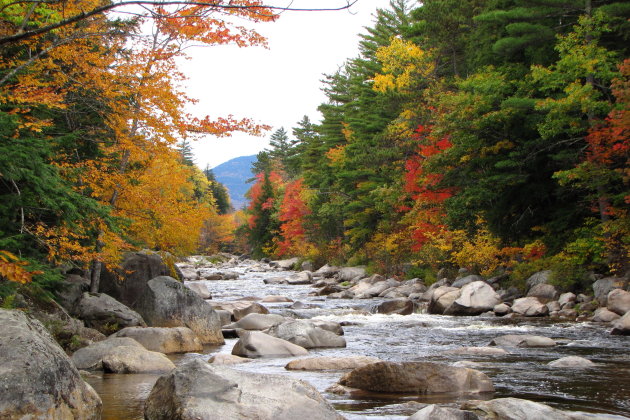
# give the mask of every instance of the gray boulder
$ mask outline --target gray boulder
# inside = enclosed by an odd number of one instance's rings
[[[119,269],[114,272],[107,270],[102,271],[99,292],[105,293],[110,296],[133,309],[137,310],[135,306],[136,302],[145,292],[147,282],[152,279],[159,276],[172,276],[176,275],[174,266],[170,268],[158,253],[142,252],[126,253]]]
[[[493,308],[493,312],[498,316],[503,316],[508,314],[511,313],[511,307],[504,303],[500,303]]]
[[[186,287],[187,287],[196,293],[203,299],[211,299],[212,296],[207,287],[204,283],[196,282],[194,283],[186,283]]]
[[[377,392],[418,394],[467,393],[492,392],[494,388],[491,380],[482,372],[472,369],[455,367],[442,364],[426,362],[404,362],[400,363],[388,362],[377,362],[353,370],[342,377],[339,382],[340,385],[363,390]]]
[[[270,262],[270,266],[284,270],[291,270],[298,262],[299,260],[296,256],[295,258],[291,258],[289,259],[272,261]]]
[[[595,299],[603,306],[607,306],[607,299],[608,295],[612,290],[617,289],[621,289],[627,284],[625,279],[621,278],[613,277],[606,277],[598,280],[594,282],[592,286],[594,294]]]
[[[290,276],[286,279],[287,284],[292,285],[302,285],[311,284],[312,282],[313,277],[311,272],[307,271],[301,271],[303,272],[296,273]]]
[[[414,309],[414,302],[407,298],[398,298],[396,299],[388,300],[377,304],[374,308],[374,313],[389,314],[408,315],[413,313]]]
[[[302,320],[292,320],[275,325],[269,329],[267,333],[272,336],[285,340],[307,349],[312,348],[341,347],[345,347],[346,343],[345,339],[332,332],[316,326],[313,322]]]
[[[612,326],[613,328],[611,332],[612,335],[630,335],[630,312],[627,312],[626,314],[617,320],[613,321]]]
[[[500,398],[487,401],[471,400],[462,404],[460,408],[474,411],[485,419],[518,420],[588,420],[602,419],[611,417],[601,417],[591,414],[564,411],[556,409],[544,404],[517,398]]]
[[[491,346],[508,347],[551,347],[556,345],[555,341],[547,337],[532,335],[504,335],[493,339],[490,343]]]
[[[544,283],[540,283],[536,284],[530,288],[527,294],[528,297],[536,297],[540,302],[545,303],[556,300],[560,294],[553,285]]]
[[[248,302],[248,304],[241,307],[235,307],[232,312],[233,318],[237,321],[243,318],[249,314],[254,314],[252,313],[261,314],[269,314],[269,310],[264,306],[256,302]]]
[[[324,370],[348,370],[353,369],[381,361],[380,359],[374,357],[360,356],[348,356],[344,357],[317,357],[294,360],[288,363],[284,369],[291,370],[319,371]]]
[[[85,322],[86,326],[93,328],[107,335],[126,327],[141,326],[146,326],[145,322],[141,316],[135,311],[104,293],[91,293],[85,292],[77,303],[75,312],[78,317]]]
[[[608,293],[607,300],[607,309],[621,316],[625,314],[630,311],[630,292],[620,289],[615,289]]]
[[[179,367],[168,374],[159,378],[147,399],[145,407],[145,420],[245,419],[258,420],[292,420],[302,418],[317,420],[339,420],[343,419],[315,388],[305,382],[281,375],[251,373],[239,371],[194,360]]]
[[[346,281],[350,281],[356,278],[361,278],[365,277],[367,273],[365,267],[359,266],[355,267],[346,267],[340,268],[337,275],[340,282]]]
[[[273,326],[286,321],[286,320],[283,316],[275,314],[268,314],[250,313],[238,321],[225,326],[226,329],[234,329],[238,328],[246,330],[265,330]]]
[[[547,306],[539,301],[537,297],[527,297],[523,298],[515,299],[511,308],[513,312],[519,315],[530,317],[543,316],[548,314],[549,310]]]
[[[144,328],[136,327],[129,327],[120,331],[115,334],[116,337],[125,337],[132,338],[141,344],[148,350],[167,354],[174,353],[197,352],[203,350],[203,346],[200,340],[191,329],[184,327],[173,327],[169,328],[153,327]]]
[[[334,276],[339,272],[340,268],[338,267],[331,266],[327,264],[324,265],[314,272],[314,276],[316,277],[331,278]]]
[[[606,308],[598,308],[595,312],[592,319],[593,322],[611,322],[615,320],[620,318],[620,315],[617,314],[611,311]]]
[[[308,351],[302,347],[285,340],[257,331],[242,331],[239,339],[233,348],[231,354],[244,357],[251,358],[282,357],[307,355]]]
[[[170,277],[163,276],[152,279],[148,282],[145,292],[140,298],[135,307],[149,326],[158,327],[188,327],[195,333],[204,344],[220,344],[224,343],[219,315],[201,297],[178,281]]]
[[[446,286],[440,286],[432,291],[431,299],[429,305],[429,313],[436,314],[443,314],[446,309],[456,300],[460,297],[461,291],[459,288],[457,288]],[[427,291],[428,294],[431,290]]]
[[[555,312],[559,312],[561,310],[561,306],[558,301],[551,301],[546,303],[547,308],[549,313]]]
[[[355,286],[348,290],[356,294],[356,298],[363,299],[367,299],[378,296],[385,291],[394,287],[400,286],[400,282],[393,279],[386,279],[388,280],[380,281],[370,285],[370,283],[366,281],[361,282]]]
[[[576,356],[568,356],[553,361],[548,363],[548,366],[559,368],[587,368],[595,366],[595,364],[589,360],[582,357]]]
[[[461,288],[469,283],[483,281],[482,277],[478,275],[471,274],[461,278],[454,281],[451,286],[454,287]]]
[[[60,288],[54,293],[57,301],[60,305],[70,313],[74,314],[76,305],[83,295],[83,293],[89,291],[90,281],[85,278],[75,274],[68,274],[66,277]]]
[[[478,416],[472,412],[448,407],[443,407],[432,404],[420,410],[406,420],[479,420]]]
[[[344,331],[341,324],[339,322],[322,320],[309,320],[312,324],[319,328],[329,331],[337,335],[344,335]]]
[[[546,284],[549,282],[552,272],[549,270],[546,270],[535,273],[526,280],[526,284],[528,289],[530,289],[534,286],[538,284]]]
[[[9,420],[26,419],[76,419],[97,420],[101,418],[102,402],[98,395],[81,377],[77,369],[62,349],[54,340],[39,321],[29,318],[21,311],[0,309],[0,389],[0,418]]]
[[[478,315],[485,312],[490,311],[501,302],[499,296],[490,285],[482,281],[473,281],[464,285],[461,290],[460,296],[449,306],[444,311],[444,315]]]
[[[208,363],[219,365],[233,365],[249,362],[252,360],[245,358],[241,357],[230,354],[223,354],[219,353],[212,356],[208,361]]]
[[[568,304],[573,303],[576,301],[577,297],[574,293],[568,292],[560,295],[558,299],[558,303],[563,307]]]
[[[160,373],[167,372],[175,368],[175,365],[162,353],[150,351],[145,349],[134,346],[118,346],[103,356],[102,363],[104,372],[117,373]]]
[[[91,344],[76,351],[72,356],[72,361],[77,368],[83,370],[103,370],[102,361],[103,357],[117,347],[121,346],[132,347],[136,347],[141,349],[145,349],[142,345],[132,338],[122,337],[110,337],[105,340]]]

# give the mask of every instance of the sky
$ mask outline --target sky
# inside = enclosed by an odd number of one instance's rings
[[[316,109],[326,98],[321,90],[323,74],[332,74],[348,59],[358,56],[359,34],[365,32],[363,28],[372,24],[373,15],[377,8],[388,9],[389,0],[359,0],[349,10],[326,12],[284,12],[276,22],[255,24],[246,23],[268,39],[268,49],[257,47],[216,46],[207,48],[200,47],[189,50],[190,59],[180,63],[180,68],[188,78],[185,85],[186,93],[199,101],[188,109],[193,115],[217,117],[233,114],[237,119],[248,117],[257,122],[273,126],[272,130],[262,137],[253,137],[237,132],[231,137],[218,139],[210,136],[192,143],[196,164],[203,170],[208,164],[211,168],[236,157],[256,154],[268,146],[268,138],[277,128],[284,127],[288,133],[305,114],[315,123],[321,119]],[[293,0],[292,8],[312,8],[338,7],[346,4],[345,0]],[[289,6],[291,0],[276,0],[273,5]]]

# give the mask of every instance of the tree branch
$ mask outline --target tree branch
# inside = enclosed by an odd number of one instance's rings
[[[216,10],[258,10],[287,11],[305,12],[324,11],[338,11],[348,9],[360,0],[345,0],[346,4],[335,8],[302,8],[284,7],[264,5],[242,5],[224,4],[217,2],[191,1],[183,0],[168,0],[164,1],[152,0],[128,0],[120,2],[107,4],[62,20],[56,23],[21,32],[0,38],[0,45],[5,45],[31,38],[74,23],[79,22],[93,16],[98,15],[119,8],[132,5],[147,6],[160,6],[160,7],[177,5],[192,6],[199,6],[218,9]],[[262,15],[260,16],[271,17],[273,15]]]

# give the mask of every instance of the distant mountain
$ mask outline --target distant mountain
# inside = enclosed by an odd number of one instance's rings
[[[256,155],[251,155],[234,158],[211,169],[217,181],[225,185],[228,190],[233,207],[237,210],[241,209],[249,201],[245,198],[245,194],[253,184],[247,184],[246,180],[252,178],[251,167],[256,160]]]

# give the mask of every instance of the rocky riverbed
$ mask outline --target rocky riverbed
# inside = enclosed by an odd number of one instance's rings
[[[361,268],[325,268],[317,272],[288,270],[291,261],[269,263],[233,258],[210,262],[207,258],[193,257],[179,266],[186,287],[216,310],[213,315],[183,309],[198,305],[197,297],[182,299],[168,280],[153,281],[141,303],[130,304],[144,319],[128,314],[131,323],[112,337],[76,352],[72,359],[78,367],[90,370],[83,377],[102,398],[103,419],[144,419],[148,419],[171,418],[181,401],[199,401],[198,397],[210,394],[222,404],[190,403],[184,407],[192,413],[220,413],[220,418],[251,418],[265,400],[264,418],[292,418],[296,417],[366,419],[414,419],[489,418],[500,414],[513,419],[561,418],[618,419],[630,412],[630,358],[627,335],[610,335],[621,315],[605,323],[558,314],[563,310],[583,307],[590,298],[564,295],[548,290],[554,300],[533,296],[509,296],[490,280],[465,276],[427,288],[420,280],[401,282],[376,276],[366,276]],[[533,299],[548,309],[535,318],[512,310],[519,299]],[[223,326],[224,344],[200,319],[210,318]],[[165,325],[158,315],[180,313],[181,325]],[[177,308],[154,310],[165,295],[179,302]],[[625,295],[615,292],[612,307],[623,305]],[[290,395],[297,386],[302,397]],[[458,315],[441,315],[428,312],[448,312]]]

